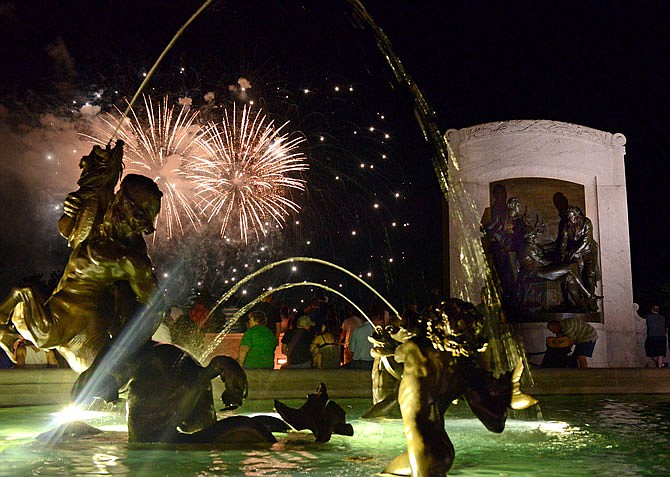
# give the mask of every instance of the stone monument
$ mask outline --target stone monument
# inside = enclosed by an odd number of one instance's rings
[[[490,263],[498,265],[503,305],[523,336],[527,352],[540,352],[545,349],[546,321],[577,313],[597,329],[599,337],[591,365],[595,367],[634,367],[644,365],[643,326],[632,317],[633,300],[624,161],[626,139],[621,133],[614,134],[578,125],[546,120],[519,120],[483,124],[458,130],[447,130],[446,137],[455,154],[459,167],[450,167],[450,179],[461,183],[473,203],[473,220],[482,221],[483,241]],[[449,266],[452,285],[465,275],[459,256],[460,242],[474,238],[465,236],[450,209],[449,224]],[[588,237],[583,241],[590,250],[586,257],[566,253],[568,215],[577,216],[570,233],[573,240],[577,227]],[[486,241],[496,233],[507,247],[495,253]]]

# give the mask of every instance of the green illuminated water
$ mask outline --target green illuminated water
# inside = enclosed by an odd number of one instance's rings
[[[114,475],[119,476],[205,476],[228,475],[265,476],[370,476],[380,472],[393,456],[404,451],[405,443],[400,421],[372,422],[358,419],[370,403],[366,399],[336,399],[346,410],[355,430],[355,437],[334,436],[329,443],[316,444],[310,432],[276,434],[279,442],[273,445],[242,449],[217,449],[206,447],[167,448],[155,445],[129,446],[125,431],[109,430],[100,435],[68,441],[49,448],[34,441],[36,435],[52,427],[52,413],[60,410],[53,406],[10,408],[0,409],[0,476]],[[542,398],[542,421],[511,418],[503,435],[492,434],[474,419],[463,402],[449,409],[446,426],[456,448],[456,460],[449,476],[548,476],[670,476],[670,396],[555,396]],[[273,410],[271,401],[248,401],[242,409],[243,413],[268,413]],[[119,415],[89,421],[100,427],[123,423]],[[301,402],[286,400],[288,404],[297,406]]]

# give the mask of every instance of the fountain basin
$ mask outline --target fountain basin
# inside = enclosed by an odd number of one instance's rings
[[[334,436],[329,443],[315,444],[312,434],[306,431],[275,434],[279,442],[273,445],[236,449],[226,448],[128,444],[121,414],[96,417],[86,422],[106,430],[103,434],[68,441],[49,447],[34,441],[35,436],[55,426],[52,415],[61,406],[36,406],[0,409],[0,450],[3,462],[0,476],[33,475],[51,476],[93,474],[128,476],[199,476],[222,475],[273,476],[334,475],[347,477],[376,475],[396,455],[404,451],[405,442],[400,421],[365,421],[358,419],[370,403],[369,399],[343,398],[337,400],[346,410],[355,431],[354,437]],[[503,434],[489,433],[472,415],[464,401],[451,407],[447,413],[446,428],[456,448],[456,459],[449,475],[462,476],[503,475],[513,477],[536,475],[571,476],[615,475],[619,476],[668,475],[670,469],[670,395],[605,395],[571,396],[552,395],[542,398],[540,417],[536,411],[510,418]],[[247,401],[238,414],[272,413],[272,402],[267,400]],[[288,400],[286,404],[298,406],[303,400]]]

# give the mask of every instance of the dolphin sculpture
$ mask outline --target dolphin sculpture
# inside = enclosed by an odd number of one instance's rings
[[[288,424],[272,416],[266,415],[259,415],[251,417],[239,415],[225,418],[202,430],[189,434],[181,432],[168,434],[159,442],[177,444],[217,444],[229,446],[277,442],[272,432],[286,432],[289,428]],[[38,435],[35,439],[39,442],[51,444],[74,439],[88,438],[105,432],[82,421],[71,421]]]
[[[297,430],[309,429],[314,433],[317,442],[328,442],[333,434],[352,436],[354,432],[351,424],[346,423],[346,413],[343,408],[329,398],[325,384],[321,382],[315,393],[307,394],[307,401],[298,409],[292,408],[276,400],[274,402],[275,409],[285,421]]]
[[[211,380],[219,375],[226,387],[222,395],[224,409],[234,409],[242,404],[248,389],[246,373],[235,360],[227,356],[215,356],[207,367],[200,366],[187,352],[171,344],[148,342],[130,357],[119,362],[106,358],[114,352],[108,349],[101,353],[92,367],[80,375],[73,387],[72,398],[74,402],[89,401],[96,396],[110,402],[118,398],[118,390],[126,387],[128,391],[127,406],[128,436],[130,442],[199,443],[229,443],[276,442],[271,430],[283,427],[268,420],[269,416],[259,419],[236,416],[217,421],[212,394]]]

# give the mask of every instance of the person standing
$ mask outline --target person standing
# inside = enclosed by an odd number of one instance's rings
[[[353,360],[353,354],[350,348],[350,344],[351,336],[354,330],[363,324],[363,320],[351,312],[348,317],[343,321],[340,336],[340,341],[343,346],[343,361],[345,365],[349,363]]]
[[[287,330],[282,339],[282,352],[287,356],[287,363],[282,367],[289,368],[311,368],[311,358],[310,347],[313,337],[312,328],[315,324],[308,315],[304,314],[296,320],[296,328]]]
[[[355,369],[363,369],[372,370],[374,359],[371,354],[371,350],[373,346],[369,339],[374,332],[374,327],[369,321],[365,320],[363,324],[352,332],[350,342],[350,346],[353,356],[353,361],[346,366]],[[373,320],[376,327],[380,326],[383,318],[377,314]]]
[[[315,330],[320,331],[324,323],[328,320],[329,312],[329,298],[325,295],[318,295],[312,298],[311,305],[312,310],[309,314],[312,320],[315,324]]]
[[[654,360],[657,368],[664,367],[663,360],[666,355],[668,326],[665,316],[660,314],[660,307],[654,304],[651,308],[651,312],[643,317],[645,319],[647,327],[647,336],[645,342],[645,351],[646,355]]]
[[[280,334],[282,321],[281,319],[279,307],[274,302],[273,295],[269,294],[260,302],[254,307],[254,311],[258,311],[264,313],[266,317],[266,325],[271,332],[278,338]]]
[[[244,369],[274,369],[275,349],[277,345],[277,340],[275,335],[267,326],[267,319],[265,314],[261,311],[254,311],[248,314],[248,328],[242,337],[240,344],[237,361]]]
[[[195,323],[199,330],[203,330],[206,326],[210,311],[208,307],[202,302],[196,302],[193,308],[189,312],[189,318]]]
[[[200,356],[205,352],[204,336],[194,321],[189,318],[180,307],[172,306],[169,313],[169,317],[166,319],[168,328],[170,333],[170,337],[171,343],[178,346],[194,356]]]
[[[341,357],[340,348],[337,333],[337,324],[332,320],[328,320],[321,326],[321,330],[313,339],[310,346],[310,352],[312,356],[312,363],[315,368],[336,369],[340,368]]]
[[[576,346],[572,354],[577,357],[579,368],[587,368],[588,366],[586,358],[592,356],[597,338],[597,331],[590,325],[581,319],[576,317],[572,317],[561,320],[552,320],[548,322],[547,329],[557,336],[568,336]]]

